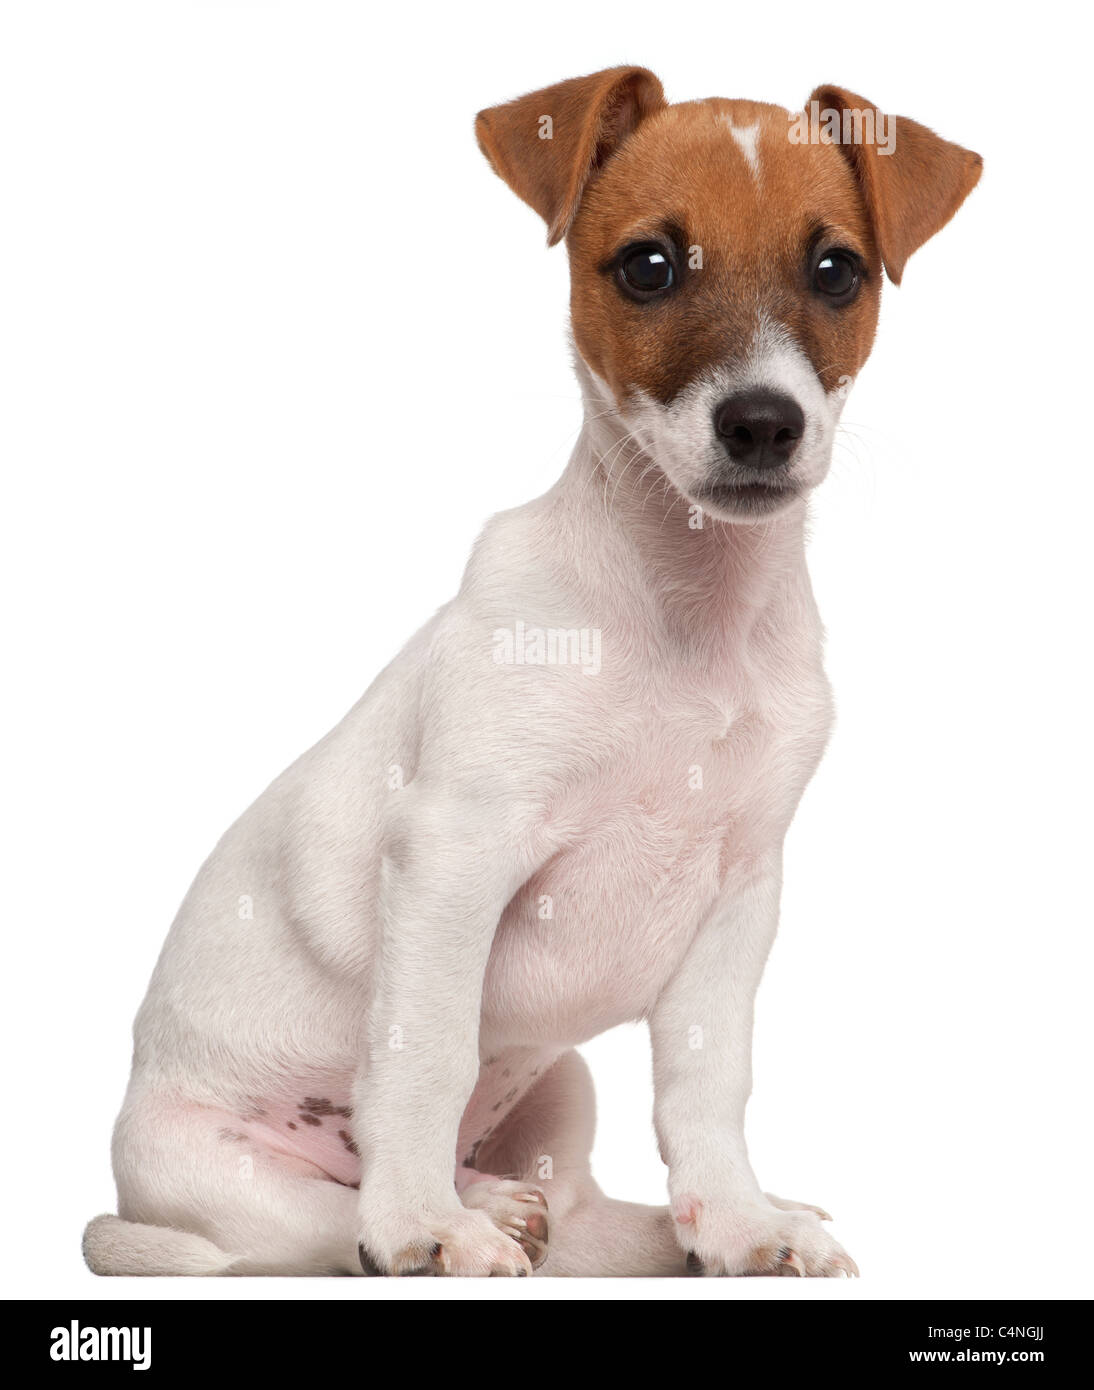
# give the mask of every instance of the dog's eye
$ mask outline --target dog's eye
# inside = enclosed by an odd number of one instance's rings
[[[642,246],[628,249],[619,264],[619,276],[625,287],[643,297],[669,289],[673,286],[675,278],[672,264],[667,255],[657,246]]]
[[[858,288],[861,279],[857,264],[849,254],[836,250],[824,254],[817,263],[813,275],[813,282],[816,289],[827,297],[839,300],[848,300]]]

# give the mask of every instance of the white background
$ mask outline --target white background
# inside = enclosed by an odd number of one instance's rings
[[[760,995],[750,1141],[765,1186],[831,1208],[863,1281],[678,1281],[658,1298],[1090,1295],[1089,529],[1089,134],[1080,10],[1046,4],[1009,30],[999,8],[692,4],[409,5],[38,1],[4,6],[0,47],[0,227],[5,701],[4,1282],[11,1295],[132,1295],[131,1281],[94,1281],[78,1255],[83,1223],[113,1203],[108,1135],[127,1077],[130,1023],[179,898],[216,837],[273,776],[339,718],[414,628],[456,588],[469,546],[487,514],[542,492],[560,472],[580,421],[565,339],[566,254],[544,252],[542,224],[486,168],[470,132],[475,110],[557,79],[627,61],[653,66],[675,100],[718,94],[800,105],[818,82],[837,82],[983,153],[987,172],[968,204],[886,295],[878,346],[851,400],[833,474],[817,499],[811,560],[840,713],[838,730],[791,833],[783,927]],[[659,1201],[665,1180],[652,1143],[647,1037],[635,1026],[588,1046],[602,1104],[595,1170],[612,1195]],[[515,1297],[510,1281],[297,1281],[161,1282],[152,1296]],[[574,1286],[535,1280],[519,1297],[571,1295]]]

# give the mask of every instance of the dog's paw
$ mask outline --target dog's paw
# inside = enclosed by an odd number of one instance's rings
[[[473,1182],[460,1195],[465,1207],[484,1212],[500,1231],[519,1245],[535,1270],[547,1259],[548,1230],[548,1214],[546,1198],[540,1189],[525,1181],[496,1179]]]
[[[462,1209],[383,1240],[375,1223],[364,1221],[358,1247],[361,1265],[366,1275],[486,1277],[521,1277],[531,1275],[532,1264],[519,1243],[499,1228],[485,1211]]]
[[[687,1273],[698,1276],[735,1276],[857,1277],[860,1271],[852,1258],[822,1227],[818,1209],[801,1207],[779,1207],[769,1203],[719,1210],[717,1206],[689,1197],[676,1205],[679,1237],[687,1252]]]

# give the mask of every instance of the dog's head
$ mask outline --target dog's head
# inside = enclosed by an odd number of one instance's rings
[[[815,486],[827,473],[836,423],[850,384],[869,353],[877,320],[882,269],[898,284],[908,256],[947,222],[979,179],[981,158],[906,118],[887,117],[867,101],[836,87],[820,87],[798,115],[770,105],[717,99],[668,106],[657,77],[643,68],[618,68],[565,82],[480,113],[475,126],[480,146],[498,174],[547,221],[549,245],[566,238],[571,264],[571,308],[575,345],[611,407],[684,495],[726,521],[769,517]]]

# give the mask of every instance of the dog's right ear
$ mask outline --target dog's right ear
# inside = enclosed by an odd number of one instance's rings
[[[475,127],[478,143],[496,173],[547,222],[549,247],[561,240],[569,229],[588,181],[645,117],[666,104],[661,83],[653,73],[641,67],[617,67],[579,78],[571,79],[477,114]]]

